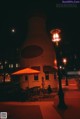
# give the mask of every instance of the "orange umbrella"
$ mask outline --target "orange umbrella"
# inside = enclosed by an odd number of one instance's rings
[[[25,68],[25,69],[20,70],[13,73],[11,74],[13,75],[17,75],[30,74],[36,74],[40,72],[40,71],[29,68]]]

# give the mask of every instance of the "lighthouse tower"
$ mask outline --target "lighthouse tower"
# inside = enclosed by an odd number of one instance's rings
[[[22,46],[21,53],[21,57],[20,64],[21,62],[21,67],[29,67],[40,71],[40,73],[39,74],[23,75],[21,78],[21,86],[24,90],[27,87],[31,88],[32,87],[38,86],[42,88],[45,88],[45,90],[48,86],[49,85],[53,88],[57,87],[56,86],[56,80],[54,78],[55,66],[55,62],[56,58],[55,53],[51,40],[48,36],[46,29],[46,25],[45,18],[43,16],[39,15],[33,15],[33,16],[29,18],[28,23],[28,29],[27,38]]]

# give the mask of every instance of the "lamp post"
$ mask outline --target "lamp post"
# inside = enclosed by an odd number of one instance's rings
[[[65,58],[63,58],[63,62],[65,66],[67,63],[67,59]]]
[[[52,29],[50,33],[52,34],[52,42],[54,42],[55,52],[56,52],[57,66],[57,71],[59,84],[59,88],[58,93],[59,101],[58,108],[62,109],[66,109],[67,107],[64,100],[64,92],[63,92],[61,79],[62,79],[60,68],[59,69],[60,64],[60,60],[59,51],[59,47],[58,46],[61,39],[59,33],[60,35],[61,30],[59,29],[54,29],[53,31]]]
[[[65,67],[65,74],[66,82],[66,86],[68,86],[67,72],[66,69],[67,59],[65,58],[63,58],[63,63]]]

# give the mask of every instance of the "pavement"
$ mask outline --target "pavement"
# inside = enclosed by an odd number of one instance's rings
[[[67,86],[66,87],[64,83],[63,85],[64,90],[65,94],[64,96],[65,98],[65,102],[68,107],[68,108],[64,110],[60,109],[57,107],[59,99],[58,101],[58,95],[52,96],[54,97],[49,98],[46,100],[41,100],[29,102],[0,102],[0,112],[7,112],[8,114],[8,115],[7,119],[80,119],[80,89],[79,91],[77,85],[71,85]],[[71,87],[71,86],[72,86],[72,90]]]
[[[65,94],[65,102],[68,107],[66,110],[62,110],[58,108],[57,109],[58,100],[58,96],[55,97],[54,102],[54,106],[58,114],[60,115],[61,119],[80,119],[80,91],[66,91]],[[56,119],[58,119],[57,117]]]

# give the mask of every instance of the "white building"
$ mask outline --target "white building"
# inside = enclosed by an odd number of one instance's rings
[[[53,45],[50,38],[48,36],[46,29],[45,18],[43,16],[35,15],[31,17],[30,18],[28,22],[28,34],[27,38],[22,46],[21,55],[21,59],[20,64],[21,62],[21,67],[28,67],[39,70],[40,72],[39,74],[25,75],[24,74],[21,78],[21,86],[24,90],[27,86],[28,87],[32,88],[30,87],[40,86],[42,88],[44,85],[44,88],[47,88],[49,84],[53,88],[54,88],[58,85],[56,85],[56,80],[54,80],[54,73],[56,64],[55,63],[56,58],[54,50]]]

